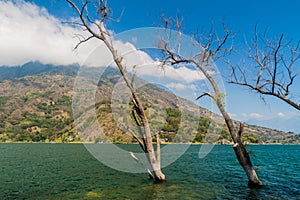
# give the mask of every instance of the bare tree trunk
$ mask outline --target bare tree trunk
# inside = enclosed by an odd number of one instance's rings
[[[66,0],[76,11],[82,23],[74,22],[70,22],[71,24],[83,27],[90,33],[90,36],[82,40],[77,44],[75,48],[79,48],[80,44],[84,43],[93,38],[95,38],[103,42],[110,52],[113,57],[113,59],[126,83],[127,86],[130,90],[132,97],[134,105],[134,110],[136,115],[135,119],[137,124],[143,127],[139,129],[140,133],[139,137],[132,131],[130,131],[132,135],[138,142],[145,153],[148,160],[154,172],[154,177],[155,181],[163,182],[167,180],[161,170],[160,153],[160,142],[157,138],[157,153],[155,154],[149,122],[142,103],[131,81],[128,76],[123,63],[123,57],[119,55],[113,43],[113,38],[110,32],[106,27],[106,20],[110,19],[108,15],[109,13],[109,9],[106,5],[106,1],[98,1],[98,13],[100,16],[100,20],[92,20],[89,15],[88,10],[88,4],[94,1],[86,0],[80,8],[71,0]],[[97,26],[97,31],[93,29],[90,24]],[[134,158],[136,161],[138,160]]]
[[[147,150],[143,152],[145,152],[150,164],[152,168],[154,173],[155,181],[159,182],[163,182],[166,181],[166,177],[165,176],[162,172],[161,170],[160,153],[160,141],[158,141],[157,146],[157,155],[155,155],[155,153],[152,142],[152,138],[149,124],[146,125],[148,126],[144,126],[145,132],[146,137],[147,137],[146,141],[146,146]],[[159,137],[158,135],[157,137]]]
[[[251,162],[250,157],[242,142],[241,137],[241,136],[243,132],[243,126],[241,123],[240,126],[239,131],[237,132],[231,119],[225,109],[223,105],[218,103],[217,105],[222,114],[224,118],[230,133],[231,137],[232,138],[234,143],[233,148],[235,152],[237,158],[240,164],[243,168],[248,178],[248,186],[252,188],[253,187],[257,187],[262,185],[262,183],[259,179],[255,171]]]
[[[137,109],[138,117],[140,117],[142,122],[145,140],[143,145],[141,145],[145,147],[143,149],[154,172],[155,181],[162,182],[166,181],[166,176],[162,173],[161,169],[160,156],[160,142],[161,141],[157,140],[157,155],[155,155],[155,151],[154,151],[151,132],[149,122],[148,120],[142,104],[125,70],[121,62],[122,60],[117,54],[116,52],[111,45],[107,44],[107,45],[113,56],[114,60],[118,67],[127,85],[130,90],[134,100],[134,103]],[[104,41],[105,43],[106,45],[106,41]]]
[[[234,143],[233,147],[237,158],[240,164],[244,170],[248,178],[248,187],[257,187],[263,184],[259,179],[253,167],[251,162],[250,157],[243,144],[241,140],[241,136],[243,129],[242,124],[238,133],[234,125],[234,124],[226,110],[223,100],[224,94],[221,93],[217,84],[213,77],[209,72],[209,68],[206,67],[211,66],[211,61],[215,61],[229,54],[232,50],[232,45],[228,47],[229,46],[224,45],[230,40],[232,36],[232,32],[228,30],[224,24],[224,37],[219,37],[215,30],[211,29],[211,30],[207,36],[201,35],[199,40],[203,43],[201,45],[199,42],[200,52],[190,56],[186,57],[181,54],[181,37],[182,37],[180,20],[176,19],[175,25],[177,33],[179,39],[176,39],[177,43],[177,51],[178,52],[174,53],[174,47],[170,45],[172,35],[167,33],[167,40],[161,39],[158,47],[164,51],[164,58],[162,62],[164,66],[166,64],[177,65],[181,63],[185,63],[194,64],[204,75],[208,80],[213,89],[213,93],[205,92],[196,99],[197,100],[204,96],[208,96],[215,102],[223,117],[229,130],[230,135]],[[166,19],[165,22],[166,29],[168,29],[170,26],[169,20]]]
[[[156,161],[154,166],[151,167],[154,169],[155,180],[157,181],[161,181],[162,182],[166,181],[166,178],[164,174],[162,173],[161,169],[160,165],[161,167],[161,158],[160,160],[161,155],[160,150],[160,137],[158,132],[156,135],[156,138],[157,149],[156,154]]]
[[[200,69],[209,81],[212,86],[215,93],[215,95],[214,96],[210,95],[210,96],[216,103],[224,119],[229,130],[229,132],[234,143],[233,148],[235,152],[237,158],[240,164],[244,170],[248,178],[248,186],[252,188],[253,187],[258,187],[262,185],[262,183],[259,179],[255,171],[251,162],[250,157],[242,142],[241,137],[243,130],[243,126],[241,123],[238,133],[237,131],[234,125],[234,124],[226,110],[222,99],[222,95],[218,87],[218,86],[212,77],[205,69],[201,64],[195,60],[191,61]]]

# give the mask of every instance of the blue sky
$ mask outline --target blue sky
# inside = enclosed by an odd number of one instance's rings
[[[290,39],[296,40],[300,40],[300,28],[299,24],[300,14],[299,10],[300,2],[296,0],[276,0],[272,1],[262,0],[243,1],[237,0],[230,0],[204,1],[200,0],[186,1],[179,0],[171,1],[160,1],[156,0],[148,1],[139,1],[129,0],[125,1],[117,0],[110,0],[108,3],[112,10],[114,18],[118,18],[122,14],[120,23],[109,23],[109,29],[117,33],[132,29],[143,27],[154,27],[160,25],[161,15],[170,16],[180,16],[183,20],[183,32],[188,35],[197,32],[207,31],[211,27],[212,21],[216,25],[216,29],[220,28],[220,22],[224,21],[237,35],[234,42],[236,49],[243,51],[245,47],[245,40],[251,40],[254,25],[258,23],[260,30],[268,29],[270,38],[276,37],[283,33]],[[227,101],[227,107],[229,111],[235,119],[252,122],[256,124],[269,125],[261,121],[267,119],[279,124],[290,118],[300,118],[300,113],[296,110],[291,108],[279,100],[274,98],[266,98],[266,103],[259,98],[259,95],[253,93],[244,88],[236,86],[225,84],[228,96]],[[44,13],[39,11],[37,15],[50,15],[45,19],[51,21],[50,25],[41,19],[39,23],[45,24],[49,27],[54,26],[57,21],[66,21],[71,18],[76,17],[65,0],[26,0],[26,2],[35,4],[38,8],[45,7]],[[18,20],[21,15],[13,15],[19,18],[9,18],[11,22],[7,22],[3,21],[0,13],[0,21],[2,27],[8,24]],[[21,64],[22,62],[29,61],[34,52],[23,59],[14,58],[15,64]],[[45,57],[40,51],[38,56],[33,56],[31,60],[39,60],[41,57],[45,62],[49,61],[49,57]],[[49,31],[40,30],[37,27],[36,32],[41,31],[42,35],[33,38],[43,41],[42,34],[47,35]],[[286,130],[295,130],[300,132],[299,125],[286,127],[280,126]],[[227,68],[222,65],[218,64],[218,68],[225,77],[227,73]],[[9,36],[6,31],[5,41],[14,41]],[[17,44],[12,45],[8,42],[7,45],[13,46],[12,50],[19,49]],[[0,63],[0,65],[9,65],[9,55],[6,55],[7,63]],[[22,0],[16,0],[15,6],[22,4]],[[24,40],[29,42],[32,38],[27,39],[26,36],[31,34],[24,34]],[[64,26],[62,30],[68,33],[68,27]],[[57,37],[56,32],[48,38]],[[0,29],[0,34],[5,34],[4,29]],[[0,8],[6,6],[3,2],[0,4]],[[68,64],[61,60],[61,63],[55,64]],[[232,59],[236,61],[240,59],[236,57]],[[7,49],[6,45],[0,45]],[[40,46],[36,49],[43,49]],[[26,19],[22,22],[26,24]],[[46,53],[51,54],[50,50]],[[20,49],[20,55],[23,54]],[[33,20],[38,17],[30,19]]]

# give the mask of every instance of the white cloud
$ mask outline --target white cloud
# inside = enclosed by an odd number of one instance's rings
[[[39,61],[45,64],[56,64],[65,65],[77,63],[89,66],[101,66],[114,65],[112,61],[112,57],[105,46],[98,40],[94,40],[83,44],[75,51],[73,49],[79,40],[73,36],[76,34],[88,34],[81,29],[61,22],[62,20],[56,18],[50,15],[45,8],[41,8],[34,4],[20,0],[18,1],[0,1],[0,65],[14,66],[23,64],[32,61]],[[159,61],[155,61],[145,52],[137,50],[135,46],[128,42],[114,41],[114,45],[120,54],[124,55],[124,62],[128,70],[131,71],[133,66],[137,64],[140,68],[136,70],[141,76],[149,76],[159,78],[166,78],[170,80],[181,80],[183,85],[177,85],[177,88],[182,88],[184,84],[204,79],[204,75],[197,70],[190,69],[184,66],[176,68],[166,65],[162,71]],[[134,43],[137,39],[132,37]]]
[[[150,76],[163,79],[170,79],[179,81],[179,80],[183,83],[191,83],[197,81],[202,80],[206,77],[198,70],[194,69],[190,69],[184,66],[178,67],[180,68],[175,68],[172,66],[168,65],[161,67],[161,63],[158,61],[150,61],[150,62],[145,60],[145,63],[149,62],[147,63],[149,64],[140,65],[136,70],[137,73],[142,76]]]
[[[133,44],[137,43],[137,37],[132,37],[131,41],[132,39],[132,43],[135,43]]]
[[[73,50],[78,41],[79,40],[73,36],[76,34],[86,35],[87,33],[82,31],[82,29],[71,26],[67,24],[63,24],[60,20],[49,14],[45,8],[41,8],[34,4],[19,0],[21,1],[0,1],[0,66],[5,65],[9,66],[20,65],[30,61],[39,61],[45,64],[59,64],[66,65],[75,63],[88,64],[95,66],[102,66],[112,61],[112,57],[104,45],[99,41],[94,40],[83,44],[77,50]],[[152,60],[148,55],[141,51],[139,51],[126,58],[126,61],[129,65],[133,63],[143,64]],[[115,45],[119,52],[127,52],[136,51],[133,45],[127,43],[125,44],[119,41],[115,41]],[[97,55],[96,59],[91,56],[92,52],[97,47],[101,52],[101,56]]]
[[[177,90],[184,90],[188,88],[188,86],[181,83],[176,83],[172,82],[172,83],[167,84],[167,87]]]
[[[114,41],[114,47],[123,58],[123,63],[126,67],[128,71],[132,71],[134,65],[138,65],[139,66],[144,65],[147,63],[153,63],[153,61],[149,55],[142,51],[138,50],[131,44],[127,42],[125,43],[121,41]],[[88,47],[91,49],[84,60],[80,63],[83,65],[88,66],[116,66],[114,62],[111,54],[104,45],[99,45],[96,47]]]
[[[249,118],[256,119],[261,119],[265,116],[259,113],[247,113],[249,114],[245,113],[242,113],[242,117],[249,119]]]
[[[278,115],[277,116],[281,118],[286,117],[286,115],[284,113],[280,112],[276,114]]]
[[[234,113],[233,113],[227,113],[231,116],[229,117],[236,118],[238,115]]]
[[[247,117],[255,118],[256,119],[260,119],[264,117],[264,116],[258,113],[251,113],[247,115],[249,116]]]
[[[77,30],[62,24],[59,20],[48,14],[44,8],[40,8],[33,4],[20,1],[0,1],[0,43],[1,45],[0,50],[1,60],[0,58],[1,65],[18,65],[23,64],[29,61],[33,61],[37,60],[44,63],[65,64],[75,63],[76,57],[72,50],[76,41],[72,36]]]

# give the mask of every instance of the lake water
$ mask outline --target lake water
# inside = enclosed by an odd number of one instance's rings
[[[107,167],[91,156],[83,144],[0,144],[0,199],[300,199],[300,145],[255,145],[247,147],[256,154],[252,158],[254,164],[258,169],[258,173],[265,186],[259,189],[248,189],[247,184],[247,178],[236,160],[233,150],[230,146],[216,145],[210,154],[203,159],[199,159],[198,154],[201,145],[191,145],[187,152],[178,160],[163,170],[169,180],[163,184],[155,184],[144,174],[134,174],[117,171]],[[119,145],[125,148],[134,150],[139,149],[139,145]]]

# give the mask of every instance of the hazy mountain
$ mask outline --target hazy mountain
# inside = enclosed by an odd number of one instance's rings
[[[64,66],[56,66],[48,64],[48,65],[41,64],[40,62],[30,62],[20,66],[10,67],[4,66],[0,66],[0,82],[4,80],[7,80],[15,78],[20,78],[26,76],[43,74],[44,73],[52,74],[71,75],[75,75],[80,67],[78,65]]]
[[[288,132],[300,133],[300,116],[294,116],[296,117],[286,118],[287,117],[269,119],[265,120],[251,120],[247,121],[247,123],[252,124],[256,124],[262,126],[280,130]]]

